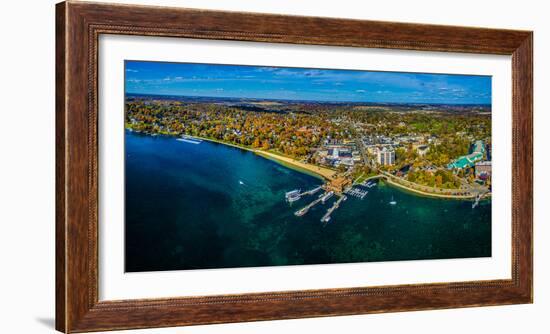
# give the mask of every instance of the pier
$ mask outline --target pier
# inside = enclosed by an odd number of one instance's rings
[[[347,198],[346,194],[362,199],[367,195],[368,191],[358,187],[354,187],[355,183],[353,183],[351,179],[347,177],[340,176],[335,178],[323,185],[318,186],[312,189],[302,192],[301,189],[297,189],[287,192],[285,195],[287,202],[293,202],[298,200],[303,196],[315,194],[324,188],[325,192],[316,199],[294,213],[298,217],[303,216],[309,212],[309,210],[320,202],[324,204],[335,195],[339,198],[334,203],[326,212],[321,219],[322,224],[326,224],[330,221],[332,213],[340,206],[341,202],[346,200]],[[359,184],[369,188],[376,185],[376,181],[369,181],[374,178],[372,177]]]
[[[315,200],[303,208],[295,212],[295,215],[299,217],[305,215],[309,210],[311,208],[321,201],[322,197],[319,197],[319,198]]]
[[[324,194],[303,208],[295,212],[295,215],[299,217],[305,215],[309,210],[310,209],[318,203],[320,202],[324,203],[335,194],[331,191]]]
[[[319,186],[308,191],[303,192],[298,196],[311,195],[312,195],[316,193],[320,190],[322,189],[322,185],[320,186]]]
[[[481,194],[478,194],[475,199],[474,203],[472,205],[472,209],[474,209],[478,205],[480,200],[482,196]]]
[[[326,225],[330,220],[331,219],[331,215],[333,212],[333,211],[337,209],[342,201],[344,201],[348,198],[344,195],[343,195],[334,203],[332,207],[328,209],[324,216],[322,217],[320,221]]]

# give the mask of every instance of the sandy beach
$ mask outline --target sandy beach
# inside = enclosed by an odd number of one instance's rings
[[[337,172],[333,170],[326,168],[306,163],[287,157],[277,154],[270,152],[259,150],[253,150],[256,154],[282,162],[313,173],[319,175],[325,179],[331,179]]]

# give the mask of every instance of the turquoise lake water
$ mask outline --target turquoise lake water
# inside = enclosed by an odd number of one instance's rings
[[[323,205],[319,203],[304,216],[296,217],[294,212],[317,198],[318,194],[305,197],[289,205],[284,198],[284,192],[294,189],[308,190],[322,184],[321,180],[240,149],[204,141],[197,145],[162,136],[155,137],[126,132],[126,155],[125,168],[126,180],[125,267],[128,272],[285,265],[482,257],[491,257],[491,201],[484,201],[473,210],[470,201],[436,199],[419,196],[381,183],[370,189],[368,195],[362,200],[349,196],[331,216],[330,222],[325,226],[319,220],[336,198]],[[396,205],[388,204],[394,198]]]

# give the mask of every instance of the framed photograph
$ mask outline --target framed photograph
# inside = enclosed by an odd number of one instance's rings
[[[532,32],[476,28],[91,3],[66,1],[56,6],[56,328],[63,333],[435,309],[527,303],[532,303],[532,148]]]

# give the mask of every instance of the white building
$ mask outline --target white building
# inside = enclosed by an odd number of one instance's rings
[[[475,164],[475,175],[476,177],[480,177],[483,175],[487,175],[485,176],[490,177],[492,172],[491,169],[492,165],[491,161],[480,161]]]
[[[385,147],[380,150],[378,150],[377,157],[377,163],[380,165],[393,165],[395,162],[395,153],[394,149],[386,147]]]
[[[416,148],[417,153],[420,157],[424,157],[427,153],[429,150],[429,146],[425,145],[421,145]]]

